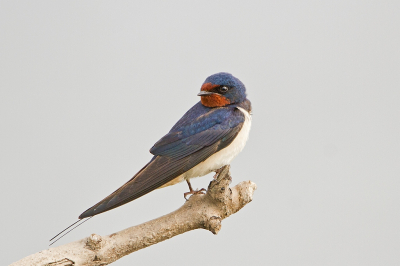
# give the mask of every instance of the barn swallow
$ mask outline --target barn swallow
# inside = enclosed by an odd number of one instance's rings
[[[195,194],[201,192],[192,190],[190,179],[208,174],[230,163],[243,149],[247,141],[251,125],[251,103],[246,97],[246,89],[244,84],[231,74],[222,72],[210,76],[203,82],[199,95],[201,100],[185,113],[181,119],[177,122],[167,134],[153,145],[149,152],[155,156],[144,167],[127,182],[111,194],[81,214],[78,219],[88,218],[115,208],[134,200],[156,189],[176,184],[183,181],[187,181],[190,191],[186,194]]]

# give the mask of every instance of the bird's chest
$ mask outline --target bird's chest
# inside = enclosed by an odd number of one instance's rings
[[[240,131],[236,137],[230,145],[221,150],[214,154],[204,161],[185,173],[185,179],[189,179],[194,177],[203,176],[215,170],[220,168],[225,165],[230,164],[233,159],[242,151],[248,139],[249,134],[251,126],[251,117],[249,113],[245,110],[239,107],[239,110],[243,112],[245,116],[245,121]]]

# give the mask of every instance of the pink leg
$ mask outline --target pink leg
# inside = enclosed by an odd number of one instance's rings
[[[187,183],[189,187],[189,190],[191,191],[184,193],[184,197],[187,201],[189,199],[185,198],[189,195],[200,194],[206,194],[203,192],[206,192],[206,189],[203,188],[199,190],[193,190],[191,184],[189,180],[186,180]]]

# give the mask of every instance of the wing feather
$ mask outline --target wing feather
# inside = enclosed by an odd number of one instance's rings
[[[195,120],[195,127],[191,129],[191,124],[186,124],[172,132],[169,133],[157,142],[150,151],[155,155],[151,161],[144,167],[131,179],[118,189],[98,203],[82,213],[79,217],[80,219],[96,215],[103,212],[113,209],[140,197],[165,184],[194,167],[215,153],[229,145],[237,135],[242,127],[244,119],[243,114],[239,111],[231,110],[222,110],[222,114],[213,112],[202,116],[202,119]]]

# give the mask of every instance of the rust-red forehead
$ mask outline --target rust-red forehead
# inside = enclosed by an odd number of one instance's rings
[[[202,91],[210,91],[217,87],[219,87],[219,85],[217,85],[210,83],[206,83],[202,85],[201,90]]]

